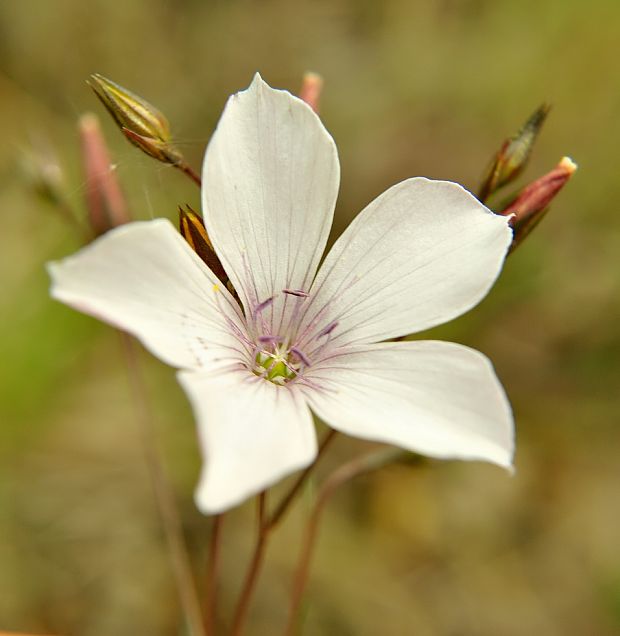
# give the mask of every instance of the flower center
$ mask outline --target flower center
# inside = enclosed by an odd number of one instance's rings
[[[273,353],[263,350],[259,351],[256,355],[255,360],[254,374],[272,382],[281,385],[297,377],[300,370],[300,364],[292,359],[293,356],[287,351],[282,352],[277,347]]]
[[[304,339],[305,332],[300,335],[297,328],[301,306],[308,294],[302,290],[283,289],[282,293],[286,296],[293,297],[295,304],[285,324],[280,324],[282,336],[274,333],[271,323],[265,316],[265,312],[273,305],[275,295],[255,305],[251,313],[251,330],[255,339],[254,343],[246,341],[253,349],[248,367],[253,374],[280,386],[292,381],[300,379],[329,342],[331,334],[338,323],[334,321],[330,323],[314,336]]]

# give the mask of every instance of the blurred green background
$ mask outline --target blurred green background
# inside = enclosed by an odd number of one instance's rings
[[[181,148],[196,168],[227,96],[246,86],[257,69],[271,85],[297,91],[304,71],[315,70],[326,78],[321,114],[339,147],[343,176],[334,235],[368,202],[394,182],[415,174],[454,180],[475,188],[493,151],[545,99],[554,106],[521,185],[552,168],[567,153],[581,168],[553,205],[550,215],[510,260],[490,296],[470,314],[430,334],[476,347],[490,356],[510,396],[517,421],[516,477],[488,465],[453,462],[393,466],[348,485],[336,496],[326,514],[308,592],[304,634],[416,636],[606,635],[620,633],[620,330],[620,182],[618,178],[620,10],[617,0],[459,0],[205,1],[10,0],[0,4],[0,538],[0,629],[72,636],[182,635],[179,606],[149,482],[118,335],[111,329],[49,300],[44,262],[74,252],[79,242],[52,208],[36,197],[18,168],[24,148],[50,145],[63,168],[70,205],[84,216],[84,188],[75,120],[87,110],[99,113],[134,217],[173,216],[179,202],[199,207],[199,192],[184,176],[140,154],[121,137],[84,82],[91,72],[100,72],[148,98],[168,115]],[[142,352],[141,359],[164,460],[176,491],[198,581],[203,584],[210,522],[195,511],[191,497],[199,466],[192,416],[171,370]],[[252,610],[249,635],[281,633],[298,541],[313,495],[308,492],[275,538]],[[222,615],[230,614],[252,542],[253,506],[247,505],[228,514],[223,548]],[[343,437],[334,446],[318,476],[368,447]]]

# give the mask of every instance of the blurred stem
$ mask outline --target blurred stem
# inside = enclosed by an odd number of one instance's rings
[[[205,636],[200,606],[192,573],[187,548],[184,539],[178,511],[172,490],[164,472],[155,440],[156,436],[155,428],[141,372],[140,372],[135,344],[131,337],[126,332],[119,332],[121,339],[130,382],[137,410],[141,438],[148,470],[169,552],[170,559],[183,612],[191,636]]]
[[[257,498],[258,511],[257,532],[257,537],[255,546],[251,561],[245,579],[242,591],[236,609],[232,628],[231,632],[231,636],[241,636],[244,627],[251,599],[255,586],[264,558],[269,532],[269,526],[265,524],[266,508],[266,492],[264,491]]]
[[[271,528],[275,527],[280,521],[288,509],[290,505],[303,486],[305,482],[315,467],[319,458],[320,458],[336,436],[337,431],[331,428],[321,442],[315,461],[306,468],[299,476],[287,494],[283,498],[270,518],[269,524]]]
[[[254,550],[238,603],[231,632],[232,636],[241,636],[249,608],[263,562],[269,538],[271,533],[281,520],[322,456],[336,436],[337,431],[330,429],[321,442],[315,459],[299,476],[290,489],[277,506],[273,514],[268,517],[266,502],[266,492],[261,493],[258,498],[258,514],[257,537]]]
[[[87,244],[92,240],[93,236],[91,231],[85,227],[85,226],[79,219],[72,206],[63,198],[58,200],[54,205],[55,208],[62,219],[69,224],[79,237]]]
[[[217,597],[218,579],[220,560],[220,554],[222,527],[224,518],[224,514],[219,514],[214,517],[211,533],[209,548],[206,584],[205,632],[207,636],[211,636],[215,634],[215,630],[217,614]]]
[[[325,506],[337,489],[357,476],[377,469],[393,461],[403,454],[400,449],[386,448],[354,459],[344,464],[334,471],[321,487],[314,507],[307,524],[305,535],[294,579],[290,603],[289,616],[285,632],[285,636],[293,636],[297,623],[302,600],[308,577],[311,560],[318,535],[319,526]]]
[[[191,179],[194,183],[200,187],[202,186],[202,182],[200,176],[184,161],[181,162],[174,165]]]

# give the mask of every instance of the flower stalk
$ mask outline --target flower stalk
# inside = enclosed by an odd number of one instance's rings
[[[297,478],[288,492],[283,498],[272,514],[268,515],[266,507],[266,492],[261,493],[258,498],[258,524],[257,537],[254,550],[246,576],[243,588],[238,602],[233,625],[232,636],[238,636],[242,633],[253,594],[260,572],[268,543],[271,533],[280,522],[321,458],[336,436],[336,431],[330,430],[324,437],[319,447],[316,458]]]
[[[179,513],[175,503],[175,498],[163,469],[159,450],[155,441],[153,419],[139,366],[134,342],[129,334],[119,331],[130,383],[135,402],[143,449],[167,545],[176,585],[190,636],[207,636],[204,628],[201,610],[186,544],[184,540]]]
[[[224,514],[214,515],[211,531],[207,564],[206,587],[205,617],[204,626],[206,636],[212,636],[216,633],[217,615],[218,579],[219,574],[221,550],[221,543]]]
[[[290,602],[288,619],[285,631],[285,636],[294,636],[297,627],[301,605],[309,574],[311,560],[318,537],[319,528],[323,513],[327,504],[336,491],[342,486],[356,477],[381,468],[400,459],[406,455],[400,450],[392,448],[383,449],[358,457],[342,465],[332,473],[320,488],[311,514],[307,524],[299,559],[295,574]]]

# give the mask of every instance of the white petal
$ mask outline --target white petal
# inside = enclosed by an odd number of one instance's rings
[[[47,266],[52,279],[51,294],[55,299],[136,335],[152,353],[172,366],[197,369],[207,362],[227,358],[239,359],[243,354],[243,347],[233,333],[232,325],[241,330],[240,309],[224,287],[166,219],[124,225],[106,234],[74,255]]]
[[[316,455],[316,440],[311,414],[303,398],[299,393],[258,378],[246,369],[224,373],[207,373],[179,372],[179,380],[190,398],[198,424],[204,460],[204,465],[196,496],[197,505],[205,514],[217,513],[227,509],[258,493],[292,472],[308,465]]]
[[[312,409],[329,425],[350,435],[393,444],[408,450],[440,458],[481,459],[506,467],[511,467],[514,445],[513,421],[510,406],[489,360],[481,353],[458,344],[433,341],[420,341],[353,346],[348,352],[335,357],[314,369],[308,376],[321,390],[306,387],[304,391]]]
[[[330,230],[339,183],[339,165],[334,142],[315,113],[303,102],[284,91],[271,89],[257,74],[250,87],[230,98],[206,152],[203,168],[203,212],[209,236],[249,315],[255,305],[279,293],[279,299],[267,312],[266,320],[273,314],[276,327],[286,304],[292,305],[293,301],[282,296],[282,289],[308,289],[314,276]]]
[[[322,265],[306,305],[304,324],[311,332],[336,319],[339,323],[332,335],[333,343],[372,342],[416,332],[447,321],[467,311],[484,297],[498,275],[512,236],[506,218],[493,214],[462,187],[452,183],[415,178],[393,186],[364,209],[338,240]]]

